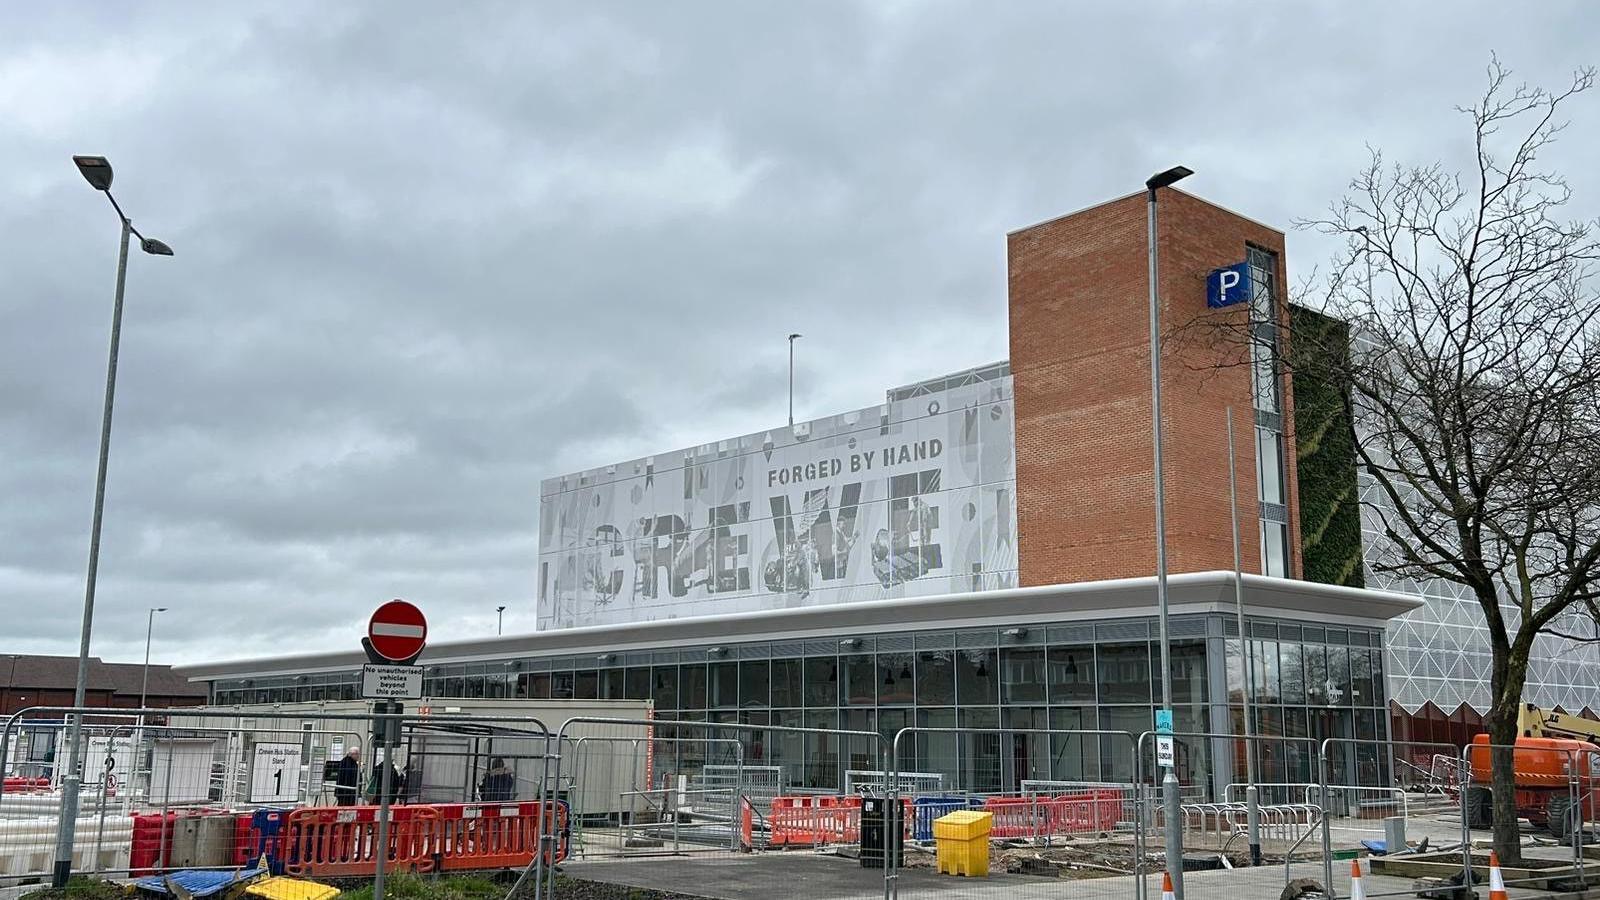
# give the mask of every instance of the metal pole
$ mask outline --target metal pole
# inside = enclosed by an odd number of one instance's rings
[[[153,631],[153,617],[156,612],[160,611],[164,608],[150,608],[147,619],[147,637],[142,675],[140,701],[139,708],[142,710],[147,708],[147,692],[149,664]]]
[[[497,636],[503,635],[503,614],[506,608],[505,606],[499,606],[497,609]]]
[[[393,769],[393,753],[395,748],[389,741],[389,723],[387,719],[382,719],[379,726],[385,734],[384,758],[380,766],[379,777],[379,806],[377,828],[377,841],[375,871],[373,889],[374,900],[383,900],[388,847],[391,781],[390,775]]]
[[[1171,673],[1165,537],[1164,478],[1162,450],[1161,387],[1157,246],[1157,189],[1148,190],[1149,335],[1151,368],[1157,581],[1162,699],[1162,710],[1172,710]],[[1182,858],[1182,839],[1178,782],[1173,766],[1163,766],[1162,790],[1164,806],[1167,871],[1171,874],[1176,898],[1183,899]]]
[[[1251,699],[1254,677],[1253,665],[1244,614],[1239,518],[1236,477],[1236,463],[1233,421],[1233,407],[1229,405],[1226,411],[1232,541],[1237,625],[1240,637],[1245,682],[1242,690],[1247,780],[1246,796],[1249,851],[1252,866],[1261,866],[1261,851],[1257,773]]]
[[[789,390],[788,405],[788,422],[792,431],[794,423],[793,401],[794,397],[794,341],[803,336],[797,333],[793,333],[788,336],[789,350],[789,369],[788,386]]]
[[[122,217],[122,223],[101,426],[96,483],[73,706],[80,711],[85,706],[91,633],[101,538],[105,490],[123,307],[125,279],[132,226],[128,218]],[[76,813],[82,776],[81,769],[82,712],[75,712],[70,716],[67,765],[57,829],[56,853],[52,886],[64,889],[70,877]]]

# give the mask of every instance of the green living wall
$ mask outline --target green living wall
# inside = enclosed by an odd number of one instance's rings
[[[1348,406],[1349,384],[1342,374],[1348,346],[1348,327],[1344,322],[1303,307],[1291,306],[1291,365],[1293,376],[1295,446],[1299,490],[1303,577],[1308,581],[1363,587],[1362,540],[1355,447]]]

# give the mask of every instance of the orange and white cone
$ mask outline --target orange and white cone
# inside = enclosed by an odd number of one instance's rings
[[[1175,900],[1175,894],[1172,880],[1170,872],[1163,872],[1162,900]]]
[[[1366,900],[1366,896],[1362,878],[1362,871],[1359,859],[1352,858],[1351,864],[1351,886],[1349,900]]]
[[[1489,862],[1489,875],[1490,885],[1489,900],[1508,900],[1508,895],[1496,852],[1491,851]]]

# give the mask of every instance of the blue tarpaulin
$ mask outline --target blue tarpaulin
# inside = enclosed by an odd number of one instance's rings
[[[172,893],[167,886],[169,881],[194,897],[208,897],[219,893],[232,886],[250,881],[267,874],[267,869],[250,870],[183,870],[164,875],[157,875],[140,879],[134,883],[138,889],[164,895]]]

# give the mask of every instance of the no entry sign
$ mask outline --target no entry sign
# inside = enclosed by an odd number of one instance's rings
[[[427,632],[425,616],[416,606],[403,600],[395,599],[380,606],[372,615],[369,621],[368,636],[373,650],[380,656],[391,661],[402,662],[413,659],[424,648]]]

